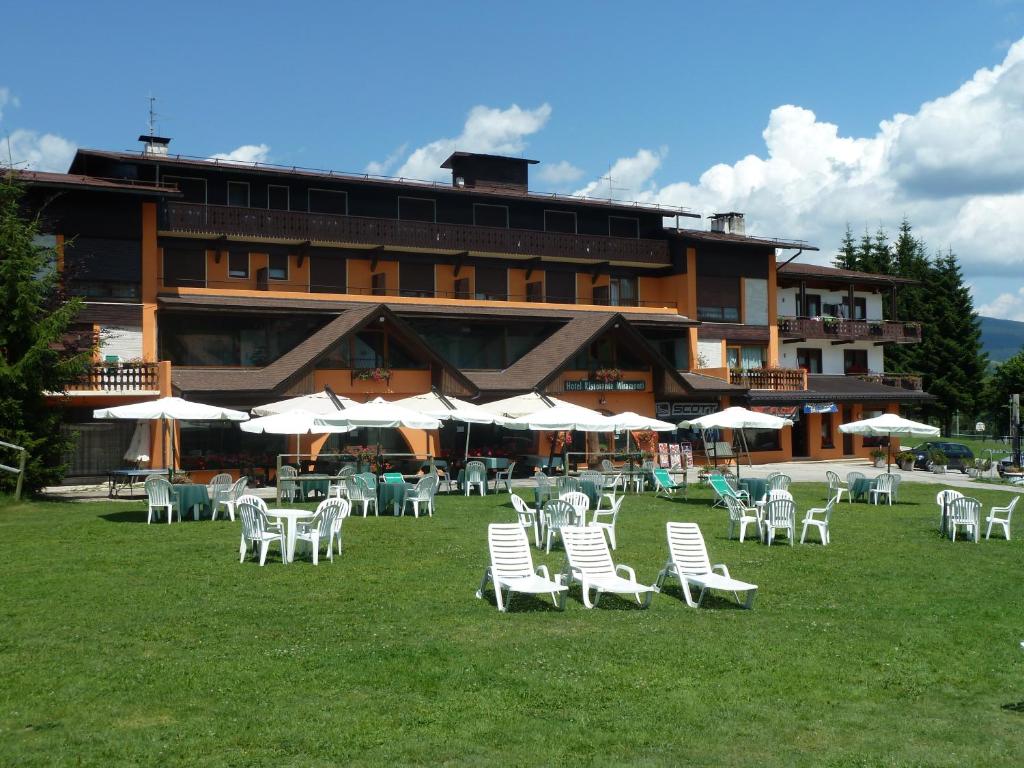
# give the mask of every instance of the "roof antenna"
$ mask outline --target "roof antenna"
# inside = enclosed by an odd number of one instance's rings
[[[148,133],[140,136],[139,141],[144,143],[144,155],[153,155],[164,156],[168,155],[168,144],[171,142],[169,138],[158,136],[156,132],[157,120],[158,114],[155,110],[156,97],[151,94],[147,97],[149,102],[148,119]]]
[[[615,190],[624,191],[628,191],[628,188],[622,187],[617,187],[613,186],[612,165],[610,163],[606,176],[600,178],[601,181],[607,181],[608,185],[608,200],[610,201],[614,199],[614,194]]]

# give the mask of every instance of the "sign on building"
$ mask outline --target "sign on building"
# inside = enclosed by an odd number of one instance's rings
[[[646,382],[642,380],[599,381],[587,379],[581,380],[568,380],[564,382],[564,391],[569,392],[612,391],[644,391],[646,387]]]
[[[677,422],[686,419],[691,419],[710,414],[720,410],[719,404],[715,402],[681,402],[659,401],[655,403],[656,413],[656,418],[668,421]]]

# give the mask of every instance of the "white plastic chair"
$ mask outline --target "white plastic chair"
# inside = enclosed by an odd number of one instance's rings
[[[936,498],[936,502],[939,507],[940,519],[940,531],[946,535],[947,513],[948,504],[957,498],[962,498],[964,494],[953,489],[945,489],[937,493]]]
[[[1002,507],[992,507],[989,514],[985,519],[987,526],[985,538],[989,540],[993,525],[998,525],[1002,527],[1004,533],[1004,537],[1008,542],[1010,539],[1010,527],[1013,511],[1020,497],[1019,495],[1015,495],[1009,505]],[[1002,518],[1000,515],[1006,515]]]
[[[212,502],[212,520],[216,520],[220,506],[224,507],[231,521],[235,520],[235,509],[238,499],[244,495],[247,488],[248,476],[242,476],[229,487],[226,491],[222,492],[217,500]]]
[[[516,494],[511,494],[510,498],[512,505],[518,516],[520,524],[524,530],[529,529],[533,532],[535,547],[540,548],[541,531],[540,516],[537,510],[529,506],[525,500]]]
[[[981,503],[976,499],[968,497],[958,497],[949,502],[947,523],[951,539],[955,541],[958,528],[970,530],[973,540],[977,543],[980,538],[980,521]]]
[[[559,496],[569,492],[577,492],[582,490],[582,486],[579,478],[565,475],[557,475],[553,482]]]
[[[486,495],[488,482],[487,477],[487,471],[485,465],[479,461],[471,461],[466,464],[464,471],[464,496],[470,496],[472,489],[475,485],[481,496]]]
[[[560,499],[553,499],[544,503],[542,510],[542,521],[546,542],[546,552],[550,554],[552,541],[555,536],[561,537],[563,529],[576,523],[577,511],[570,502]]]
[[[613,462],[609,459],[602,459],[600,462],[601,472],[605,474],[613,474],[617,472],[617,470]]]
[[[437,476],[427,475],[419,480],[415,486],[408,486],[404,499],[401,512],[404,514],[406,506],[412,506],[415,518],[419,516],[420,506],[424,506],[429,516],[433,516],[433,499],[437,486]]]
[[[768,490],[788,490],[789,487],[792,481],[790,477],[780,472],[776,472],[769,476],[766,486]]]
[[[231,487],[234,481],[231,475],[227,473],[218,473],[207,483],[209,499],[210,498],[212,507],[215,509],[221,495],[226,493]]]
[[[745,539],[747,525],[753,524],[757,533],[757,538],[761,538],[760,516],[756,507],[749,507],[745,505],[736,498],[731,496],[726,496],[725,500],[729,515],[729,522],[727,538],[731,539],[735,528],[739,526],[739,540],[742,544]]]
[[[283,465],[277,473],[277,487],[279,499],[288,500],[298,500],[300,496],[300,485],[295,479],[298,473],[296,469],[289,465]]]
[[[237,503],[237,507],[242,524],[240,548],[240,563],[244,561],[247,550],[259,544],[260,552],[260,566],[265,565],[266,557],[270,544],[275,542],[279,544],[282,562],[287,563],[285,535],[283,528],[280,524],[271,524],[267,519],[264,504],[255,496],[248,495],[240,498]]]
[[[326,504],[330,503],[336,507],[337,511],[334,522],[330,542],[336,545],[337,554],[341,556],[343,547],[342,540],[342,523],[345,518],[349,517],[351,509],[350,502],[346,499],[325,499],[318,507],[318,511]]]
[[[597,606],[603,593],[609,593],[634,596],[638,604],[645,608],[649,605],[656,588],[638,583],[634,569],[622,564],[614,565],[603,531],[595,527],[567,526],[561,530],[568,560],[564,574],[581,584],[584,605],[589,609]],[[596,595],[592,602],[590,595],[592,589]]]
[[[590,506],[589,497],[581,491],[572,491],[559,494],[559,498],[571,504],[576,513],[576,521],[572,524],[585,525],[588,511]]]
[[[507,491],[511,494],[512,490],[511,482],[516,463],[514,460],[506,469],[497,471],[495,475],[495,494],[499,491],[501,484],[504,484]]]
[[[154,477],[145,481],[144,487],[147,497],[148,510],[147,517],[147,524],[151,523],[154,517],[158,519],[161,514],[166,514],[168,525],[172,522],[173,514],[176,510],[178,517],[178,521],[181,522],[181,512],[177,502],[174,498],[171,483],[162,477]]]
[[[314,515],[310,520],[298,522],[295,533],[295,540],[307,542],[310,546],[313,565],[318,565],[320,547],[322,542],[326,542],[328,559],[333,562],[333,555],[336,525],[338,533],[339,553],[340,551],[340,526],[339,515],[345,502],[340,499],[327,499],[320,503]]]
[[[355,468],[351,466],[347,466],[341,468],[335,476],[335,478],[329,481],[328,492],[328,498],[347,498],[348,489],[347,482],[355,473]]]
[[[892,505],[894,485],[892,474],[883,473],[876,478],[873,484],[874,486],[870,491],[871,502],[878,505],[880,497],[885,496],[889,506]]]
[[[770,499],[765,503],[762,524],[764,532],[764,539],[770,547],[777,531],[786,531],[791,547],[795,542],[795,517],[796,511],[795,504],[791,499],[778,498]],[[777,491],[774,493],[783,493],[783,491]]]
[[[848,486],[844,484],[842,480],[836,472],[829,470],[825,472],[828,484],[828,490],[829,498],[836,498],[839,502],[845,492],[849,501],[850,499]]]
[[[805,542],[805,538],[809,528],[815,528],[818,530],[821,542],[823,546],[830,544],[830,519],[834,505],[838,503],[838,492],[835,497],[829,500],[825,508],[814,508],[808,509],[803,520],[802,531],[800,541],[801,545]]]
[[[348,490],[348,497],[353,510],[358,505],[362,510],[362,516],[366,518],[370,506],[372,506],[375,516],[379,516],[376,492],[370,486],[365,478],[357,475],[346,479],[346,486]]]
[[[604,531],[607,535],[610,545],[613,550],[617,549],[616,537],[616,528],[617,518],[624,496],[619,496],[613,502],[611,508],[607,510],[603,510],[599,508],[594,510],[592,522],[589,525]]]
[[[545,564],[534,567],[527,537],[524,528],[518,523],[505,524],[489,524],[488,529],[488,541],[491,564],[486,568],[479,588],[475,594],[478,599],[483,599],[483,591],[489,581],[493,582],[498,610],[504,613],[507,609],[513,592],[528,594],[550,594],[556,607],[563,610],[568,587],[561,584],[561,574],[553,581]]]
[[[709,590],[731,591],[740,603],[739,592],[746,592],[745,608],[752,609],[758,586],[731,578],[727,567],[723,564],[711,565],[707,552],[705,542],[699,527],[696,523],[668,522],[666,526],[669,551],[669,558],[664,568],[660,571],[654,587],[660,592],[666,579],[672,577],[679,579],[684,597],[688,606],[698,608]],[[690,585],[698,586],[701,591],[697,601],[693,600]]]

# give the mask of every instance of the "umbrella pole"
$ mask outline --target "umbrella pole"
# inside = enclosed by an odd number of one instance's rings
[[[468,461],[468,453],[471,427],[471,423],[467,421],[466,426],[465,453],[464,454],[464,463]]]
[[[891,438],[892,434],[891,431],[888,435],[887,450],[887,473],[891,473],[891,463],[892,449]]]

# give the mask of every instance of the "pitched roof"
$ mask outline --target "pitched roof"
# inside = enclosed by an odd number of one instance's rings
[[[150,182],[136,182],[126,179],[112,179],[85,175],[25,170],[14,170],[10,172],[15,180],[30,186],[65,189],[80,189],[85,188],[101,191],[127,192],[150,195],[156,194],[177,197],[181,194],[175,186]]]
[[[863,272],[810,263],[790,262],[779,266],[777,270],[777,277],[833,279],[845,282],[879,283],[886,284],[914,284],[918,281],[905,277],[875,273]]]
[[[799,249],[807,251],[819,251],[817,247],[801,240],[787,240],[772,238],[756,237],[729,233],[692,229],[674,229],[666,228],[665,232],[672,238],[688,241],[711,243],[722,243],[784,249]]]
[[[176,389],[188,392],[214,392],[249,393],[281,391],[328,353],[336,344],[364,327],[378,317],[384,318],[403,335],[416,338],[416,346],[424,350],[430,360],[449,369],[450,374],[471,390],[476,389],[471,381],[436,354],[406,323],[396,316],[384,304],[368,304],[344,312],[271,364],[262,368],[233,369],[175,366],[172,371],[173,384]]]
[[[853,375],[808,374],[807,379],[807,391],[797,391],[749,390],[748,399],[751,403],[790,403],[844,401],[852,402],[869,401],[931,401],[935,397],[925,392],[886,385]]]

